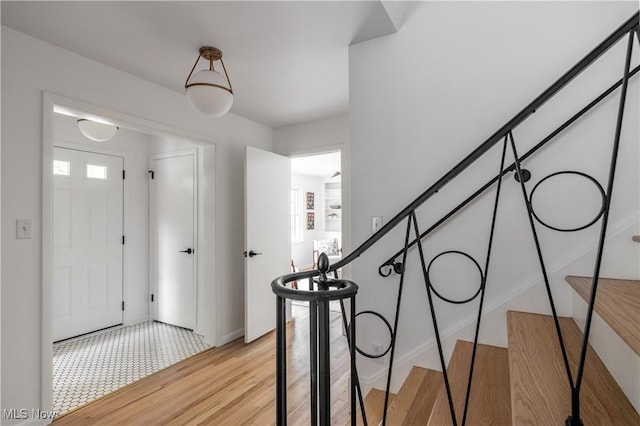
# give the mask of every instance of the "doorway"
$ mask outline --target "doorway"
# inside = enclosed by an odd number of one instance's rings
[[[133,358],[125,363],[117,359],[113,366],[87,367],[78,375],[94,379],[102,375],[97,373],[117,371],[118,379],[111,377],[105,387],[94,383],[90,386],[109,392],[140,377],[138,373],[150,373],[149,367],[166,368],[165,360],[172,363],[203,349],[215,343],[215,265],[195,263],[193,273],[197,300],[193,312],[194,317],[188,334],[199,337],[186,346],[188,339],[180,333],[187,330],[152,322],[154,311],[150,284],[149,187],[149,160],[156,153],[191,151],[194,173],[202,184],[194,186],[193,194],[200,202],[194,206],[194,236],[192,250],[205,257],[213,256],[215,240],[215,145],[187,132],[106,110],[56,95],[45,94],[43,104],[43,199],[42,330],[42,409],[60,408],[60,395],[54,388],[54,378],[59,376],[59,367],[90,359],[103,361],[109,358],[94,345],[84,344],[83,341],[104,341],[115,346],[106,352],[120,356],[132,352],[145,364],[134,365]],[[122,214],[118,240],[122,270],[117,322],[107,325],[115,327],[66,340],[53,346],[54,336],[52,323],[59,310],[56,287],[57,278],[54,269],[54,246],[59,238],[55,233],[54,205],[56,201],[52,166],[55,156],[54,146],[70,151],[91,151],[98,157],[120,158],[119,175],[125,170],[126,177],[121,196]],[[77,122],[78,118],[99,119],[117,123],[120,127],[115,137],[107,142],[96,142],[88,140],[79,133]],[[145,352],[131,342],[139,344],[141,348],[165,348],[158,356],[158,363],[145,358]],[[175,356],[166,349],[171,342],[154,342],[155,336],[175,341]],[[56,362],[59,354],[69,355],[71,346],[76,353],[71,359],[63,362]],[[89,348],[102,355],[84,355],[75,349]],[[91,170],[93,179],[102,179],[105,169]],[[73,232],[80,233],[78,222],[73,220]],[[109,333],[117,336],[120,343],[115,344]],[[91,160],[90,164],[105,167],[102,163]],[[77,406],[74,399],[65,409]],[[107,167],[106,173],[112,176],[112,171]],[[103,210],[94,205],[96,213]],[[130,352],[121,351],[120,344]],[[58,396],[54,406],[54,391]],[[86,386],[88,380],[81,380]]]
[[[197,254],[195,250],[197,235],[196,223],[197,199],[196,153],[192,151],[153,155],[150,162],[150,186],[151,272],[152,301],[155,309],[154,320],[192,330],[196,324],[197,289],[195,280],[196,276]]]
[[[322,253],[327,253],[331,265],[341,259],[343,243],[342,233],[344,214],[344,205],[342,199],[342,178],[341,159],[342,155],[340,151],[294,157],[291,158],[291,250],[292,268],[298,271],[316,269],[318,256]],[[299,289],[309,289],[308,280],[302,280],[297,283]]]
[[[98,330],[122,324],[124,306],[123,301],[123,180],[124,161],[122,157],[59,147],[55,147],[53,166],[54,184],[53,287],[53,341],[60,341]]]

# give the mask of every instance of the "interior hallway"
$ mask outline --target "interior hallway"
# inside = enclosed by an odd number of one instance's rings
[[[275,424],[276,417],[275,396],[275,330],[247,345],[240,339],[221,347],[210,349],[150,376],[57,419],[54,423],[58,425],[77,424],[89,425],[140,424],[187,424],[264,425]],[[309,381],[308,308],[294,305],[294,319],[287,326],[288,398],[289,424],[309,424]],[[341,335],[341,314],[331,311],[331,340],[332,424],[344,424],[349,418],[349,358],[346,338]]]
[[[189,330],[167,324],[151,321],[124,327],[117,327],[54,344],[53,355],[53,409],[59,416],[67,412],[151,374],[207,349],[203,338]]]

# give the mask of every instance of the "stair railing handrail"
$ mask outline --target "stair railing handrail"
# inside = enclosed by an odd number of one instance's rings
[[[639,13],[636,13],[585,56],[517,114],[432,185],[382,227],[348,255],[331,266],[331,271],[339,269],[353,261],[410,215],[415,210],[444,187],[448,183],[467,168],[521,123],[582,72],[592,63],[606,52],[618,41],[631,30],[638,26],[639,18]]]
[[[637,12],[607,37],[511,119],[427,189],[376,232],[345,257],[329,267],[324,273],[333,272],[336,278],[339,269],[351,263],[407,218],[407,236],[404,247],[380,266],[379,273],[384,276],[389,276],[381,271],[384,266],[391,267],[400,277],[400,289],[405,271],[404,263],[393,263],[400,254],[406,257],[407,250],[417,244],[426,281],[428,281],[422,251],[421,240],[465,206],[497,182],[499,187],[502,177],[509,172],[516,171],[516,180],[520,182],[528,209],[529,219],[532,220],[532,210],[523,184],[527,179],[528,170],[521,169],[521,162],[533,154],[620,86],[624,92],[621,98],[611,170],[615,170],[615,162],[625,96],[628,80],[640,71],[640,65],[630,70],[631,45],[634,33],[640,43],[639,13]],[[625,36],[629,35],[626,69],[624,76],[523,155],[518,156],[512,131]],[[501,169],[497,175],[441,218],[425,231],[420,233],[415,213],[418,208],[497,144],[500,140],[504,140]],[[272,288],[278,297],[278,305],[281,311],[284,298],[296,298],[297,292],[313,299],[312,292],[289,289],[285,285],[293,280],[310,279],[322,274],[316,270],[283,275],[273,280]],[[576,388],[569,368],[561,332],[556,324],[572,391],[573,416],[567,418],[567,424],[581,424],[579,413],[579,394],[588,337],[588,325],[583,344],[582,358]],[[386,424],[386,413],[393,360],[393,352],[396,331],[391,329],[386,319],[381,317],[391,330],[391,355],[382,425]],[[352,358],[356,350],[365,356],[355,345],[355,340],[351,341],[349,330],[353,330],[352,336],[355,338],[355,316],[348,328],[343,306],[341,302],[347,337]],[[357,372],[353,371],[355,367],[352,362],[352,377],[355,383],[365,426],[367,422]],[[504,166],[504,154],[510,141],[515,161],[509,166]],[[280,376],[285,366],[279,359],[278,385],[276,391],[286,393],[286,385]],[[608,207],[604,217],[598,251],[601,259],[608,212]],[[457,423],[445,369],[445,384],[454,425]],[[278,407],[278,424],[286,424],[286,396],[285,407]],[[472,378],[469,378],[462,423],[465,423]],[[599,269],[599,264],[595,270],[594,286],[589,315],[593,309]],[[479,311],[471,368],[473,370],[480,320]],[[476,296],[482,292],[481,301],[484,294],[487,266],[484,272],[480,271],[482,285]],[[610,175],[606,203],[610,202],[614,171]],[[278,327],[278,351],[284,348],[283,333]],[[547,289],[550,293],[545,267],[540,253],[538,253]],[[398,304],[396,312],[396,328],[401,296],[401,289],[398,293]],[[415,231],[414,239],[409,243],[409,231],[413,227]],[[499,195],[497,195],[493,216],[494,225]],[[552,310],[557,321],[553,299],[549,293]],[[355,425],[355,414],[352,407],[351,423]],[[430,284],[427,284],[427,291],[431,302]],[[538,241],[532,223],[532,229],[537,245]],[[438,337],[439,352],[442,359],[442,351]],[[278,406],[282,399],[278,395]],[[434,327],[438,333],[434,317]],[[444,360],[440,359],[444,369]],[[286,371],[283,376],[286,383]],[[317,420],[312,418],[312,425]],[[433,306],[430,313],[434,315]]]

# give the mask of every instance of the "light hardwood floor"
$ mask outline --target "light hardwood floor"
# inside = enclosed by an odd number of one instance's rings
[[[188,424],[217,425],[275,425],[275,331],[249,344],[245,344],[240,339],[221,347],[208,350],[152,375],[57,419],[54,425],[152,425],[161,424],[184,425]],[[308,313],[306,307],[294,306],[294,319],[287,327],[288,395],[289,424],[309,424],[309,360]],[[349,395],[348,391],[349,359],[346,338],[342,335],[340,313],[331,312],[331,372],[332,424],[344,424],[349,418]]]

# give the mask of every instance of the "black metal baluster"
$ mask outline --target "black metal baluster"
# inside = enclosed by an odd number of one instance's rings
[[[415,211],[410,215],[414,225],[415,234],[417,239],[417,244],[426,287],[430,311],[434,328],[439,357],[442,369],[443,377],[451,415],[453,426],[457,426],[457,421],[448,376],[441,340],[439,332],[433,299],[430,286],[428,284],[428,275],[424,257],[423,249],[421,240],[418,238],[420,234],[418,227]]]
[[[385,393],[385,398],[383,412],[382,426],[386,426],[387,412],[389,400],[390,389],[395,351],[395,345],[399,320],[400,309],[404,283],[408,246],[411,229],[411,217],[407,221],[407,227],[405,237],[405,249],[403,253],[402,264],[402,270],[400,276],[396,305],[396,309],[392,335],[391,333],[390,351],[390,355],[387,378]]]
[[[486,285],[494,237],[497,214],[501,191],[502,181],[502,173],[504,169],[504,165],[507,146],[507,136],[505,136],[501,158],[498,176],[500,176],[497,185],[489,237],[485,267],[481,286],[480,297],[477,320],[476,324],[471,362],[465,400],[462,424],[464,426],[466,422],[471,391],[472,381],[474,370],[482,313]]]
[[[530,225],[536,248],[537,255],[541,269],[545,286],[551,309],[555,327],[557,334],[570,387],[573,389],[574,385],[573,379],[564,342],[552,293],[544,260],[543,257],[540,243],[534,221],[532,208],[528,194],[525,185],[519,159],[512,132],[510,130],[509,136],[516,167],[516,171],[525,203],[528,217]]]
[[[318,335],[317,331],[318,323],[317,319],[318,309],[318,303],[314,301],[309,301],[310,327],[309,331],[310,339],[310,404],[311,426],[317,426],[318,420]],[[310,286],[313,286],[313,280],[309,278]]]
[[[583,338],[580,360],[575,386],[572,392],[572,415],[566,420],[567,425],[576,426],[582,425],[580,414],[580,392],[583,376],[593,312],[597,293],[598,283],[605,241],[612,195],[619,148],[628,84],[630,65],[633,47],[633,31],[629,32],[623,79],[617,117],[615,133],[610,165],[603,217],[594,270],[591,293],[588,307]]]
[[[341,312],[342,317],[350,353],[350,355],[352,351],[355,360],[355,353],[356,349],[355,336],[353,339],[351,338],[350,325],[351,323],[347,321],[343,300],[340,300]],[[355,378],[355,382],[356,390],[358,398],[359,405],[361,412],[364,426],[368,426],[362,392],[360,386],[359,379],[356,366],[353,371]],[[355,410],[351,412],[352,417],[352,421],[355,421],[356,414]],[[351,314],[355,319],[355,307]],[[335,276],[337,277],[337,271],[334,271]],[[351,343],[353,340],[353,344]]]
[[[286,304],[284,298],[277,296],[276,301],[277,328],[276,335],[277,354],[276,361],[277,395],[277,424],[280,426],[287,426],[287,389],[286,366]]]
[[[358,381],[356,362],[356,318],[355,314],[356,308],[356,297],[352,295],[350,303],[350,338],[347,339],[350,341],[350,353],[351,375],[350,397],[351,409],[351,426],[356,426],[356,385]],[[366,425],[366,419],[363,423]],[[365,419],[364,413],[362,418]],[[342,300],[340,300],[341,306],[342,304]]]
[[[320,426],[329,426],[331,423],[330,361],[330,347],[329,324],[329,301],[318,301],[319,343],[319,421]]]

